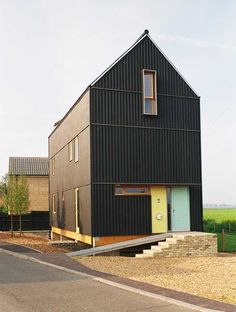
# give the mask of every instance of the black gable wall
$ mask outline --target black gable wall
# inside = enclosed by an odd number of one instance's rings
[[[94,236],[107,235],[147,234],[147,224],[151,224],[150,219],[143,219],[144,208],[147,204],[137,205],[137,210],[133,210],[135,199],[120,200],[114,196],[114,183],[137,183],[190,185],[190,196],[195,199],[191,201],[191,227],[196,230],[201,228],[201,150],[200,127],[200,102],[197,96],[163,55],[155,46],[149,38],[147,36],[138,44],[91,87],[91,148],[92,152],[91,167],[92,191],[92,226]],[[158,116],[148,116],[142,114],[142,88],[141,84],[142,76],[140,72],[144,69],[157,70],[157,96]],[[127,214],[129,222],[122,222],[117,230],[117,218],[119,211],[124,214],[122,218]],[[131,223],[132,217],[131,211],[135,211],[133,219],[140,220],[139,233]],[[146,218],[151,218],[149,213]]]
[[[164,94],[186,96],[196,97],[197,96],[191,88],[186,83],[174,68],[160,51],[156,47],[150,39],[146,36],[142,41],[138,43],[135,47],[118,62],[103,76],[95,83],[94,87],[118,89],[120,90],[141,91],[141,75],[140,71],[143,69],[153,69],[157,70],[158,78],[158,93]]]

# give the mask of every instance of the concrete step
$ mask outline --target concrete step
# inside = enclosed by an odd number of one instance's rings
[[[145,250],[143,250],[143,254],[148,254],[153,255],[153,250],[149,249]]]
[[[176,245],[185,238],[187,234],[186,235],[183,233],[175,233],[174,232],[173,237],[169,237],[164,241],[162,241],[158,242],[158,245],[155,245],[151,246],[151,249],[145,249],[142,254],[136,254],[137,259],[138,258],[141,258],[154,257],[155,255],[163,253],[163,251],[175,245]]]
[[[136,254],[135,257],[138,258],[151,258],[154,256],[150,254]]]
[[[174,233],[173,236],[173,238],[180,240],[184,240],[187,235],[186,233],[186,235],[182,234]]]
[[[165,240],[164,242],[159,242],[158,245],[163,248],[168,248],[169,246],[169,242],[168,244]]]
[[[166,241],[167,243],[171,243],[176,244],[177,242],[177,238],[167,238]]]
[[[156,252],[157,251],[161,252],[163,250],[162,246],[156,245],[152,246],[151,245],[151,250],[155,251]]]

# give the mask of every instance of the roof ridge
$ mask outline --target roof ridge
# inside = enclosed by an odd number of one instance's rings
[[[89,85],[92,86],[103,76],[117,63],[127,54],[141,41],[147,36],[149,37],[149,32],[146,28],[144,31],[132,45],[124,52],[108,67],[94,80],[93,79],[92,83]],[[150,39],[151,41],[151,38]]]

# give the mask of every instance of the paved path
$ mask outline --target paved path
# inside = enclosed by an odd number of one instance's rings
[[[160,300],[150,298],[101,283],[90,278],[65,272],[40,264],[18,258],[0,251],[0,311],[5,312],[47,312],[52,312],[97,311],[108,312],[115,311],[149,311],[177,312],[192,311],[189,309],[185,309]]]

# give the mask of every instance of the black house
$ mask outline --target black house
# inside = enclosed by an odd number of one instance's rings
[[[202,191],[201,166],[200,100],[198,96],[150,37],[146,30],[134,44],[88,87],[68,112],[57,124],[49,138],[50,178],[50,200],[52,232],[86,242],[98,246],[114,241],[119,241],[135,237],[170,231],[202,231]]]

